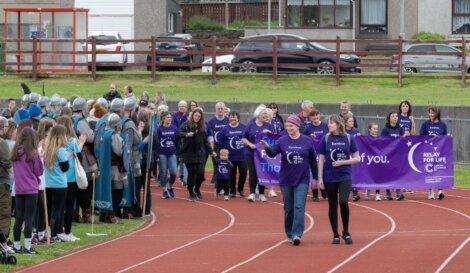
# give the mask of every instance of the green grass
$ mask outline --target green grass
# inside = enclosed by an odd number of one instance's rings
[[[257,78],[229,78],[219,79],[217,84],[211,84],[209,75],[199,72],[192,72],[196,74],[205,74],[207,78],[195,78],[185,77],[188,72],[158,72],[164,76],[153,82],[150,77],[133,77],[125,75],[134,72],[125,72],[114,77],[100,78],[95,82],[88,78],[52,78],[33,81],[29,78],[9,77],[0,77],[0,93],[2,97],[20,97],[23,93],[18,83],[25,82],[34,91],[42,94],[42,83],[45,83],[46,95],[50,96],[55,93],[65,96],[76,94],[92,98],[100,97],[107,91],[110,82],[116,82],[120,91],[125,84],[130,84],[138,95],[145,89],[153,93],[157,91],[164,91],[170,100],[190,99],[216,101],[214,100],[235,101],[257,101],[298,102],[308,98],[315,102],[336,103],[345,99],[353,103],[388,104],[395,104],[403,99],[408,99],[414,104],[425,104],[470,105],[470,95],[469,88],[460,88],[460,81],[454,80],[405,79],[403,88],[398,88],[396,79],[343,79],[340,86],[336,86],[334,79],[306,79],[299,78],[281,79],[275,84],[271,79]],[[183,77],[168,76],[168,74],[178,75]],[[100,72],[104,74],[112,74],[112,72]],[[391,74],[385,72],[373,74]]]
[[[455,167],[455,173],[454,171],[455,179],[455,186],[457,187],[461,187],[470,188],[470,166],[466,165],[467,166],[462,165],[458,165],[456,166]]]
[[[124,224],[120,225],[112,224],[107,224],[95,225],[94,233],[104,233],[108,236],[92,237],[94,236],[87,236],[86,233],[91,233],[91,224],[74,224],[72,228],[73,234],[81,239],[80,241],[60,243],[56,243],[48,246],[35,246],[35,249],[40,253],[37,255],[23,255],[15,254],[18,262],[17,266],[5,265],[0,265],[0,272],[6,272],[19,269],[21,267],[37,263],[41,261],[47,260],[84,246],[97,243],[101,241],[108,240],[113,237],[124,234],[142,225],[145,221],[140,218],[136,220],[123,220]],[[14,219],[11,220],[14,224]],[[13,233],[12,229],[10,233]]]

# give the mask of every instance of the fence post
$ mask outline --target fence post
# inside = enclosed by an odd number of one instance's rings
[[[211,39],[211,57],[212,61],[211,65],[212,69],[211,74],[211,80],[212,84],[216,84],[217,80],[216,76],[217,70],[216,55],[217,45],[217,41],[215,36],[212,36]]]
[[[94,35],[92,38],[92,53],[91,51],[92,57],[91,69],[93,82],[94,80],[95,82],[97,77],[96,72],[96,38]]]
[[[278,50],[277,45],[278,39],[276,35],[274,35],[272,41],[273,39],[273,81],[276,83],[278,79]]]
[[[156,79],[156,38],[157,37],[153,36],[151,38],[151,64],[150,62],[151,68],[151,75],[152,81],[155,81]]]
[[[336,38],[336,59],[335,70],[336,86],[339,86],[340,84],[340,48],[340,38],[338,35]]]
[[[398,68],[398,87],[400,88],[402,87],[403,69],[403,47],[403,40],[402,36],[399,36],[398,43],[398,61],[399,59]]]
[[[467,71],[466,60],[466,40],[464,36],[462,36],[462,53],[461,51],[462,57],[462,62],[461,66],[462,78],[461,87],[464,88],[466,87],[466,75]]]
[[[37,37],[35,36],[33,36],[33,40],[32,57],[32,78],[35,82],[37,79],[37,62],[38,58],[37,45]]]

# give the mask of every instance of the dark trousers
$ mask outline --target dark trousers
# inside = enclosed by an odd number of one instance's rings
[[[339,202],[342,221],[343,227],[343,235],[349,235],[349,208],[348,204],[349,194],[351,190],[352,184],[352,180],[347,180],[339,182],[331,183],[324,183],[328,198],[329,208],[329,218],[332,229],[334,236],[339,235],[338,230],[338,214],[337,210],[338,204],[338,195],[339,197]]]
[[[230,193],[235,195],[237,191],[239,192],[243,190],[244,188],[245,183],[247,174],[247,165],[245,161],[231,161],[233,165],[231,172],[230,189]],[[238,187],[236,181],[237,171],[237,167],[239,172],[238,181]]]
[[[24,223],[24,234],[25,238],[32,238],[32,225],[35,214],[36,205],[37,205],[38,194],[30,194],[20,195],[16,194],[15,213],[15,222],[13,230],[14,236],[14,241],[18,242],[21,238],[21,232],[23,221]]]
[[[141,205],[141,191],[145,192],[145,182],[147,171],[147,167],[146,169],[147,164],[146,161],[143,161],[141,171],[142,175],[139,177],[135,177],[135,188],[136,202],[141,209],[143,205],[143,199]],[[147,185],[147,194],[146,201],[145,214],[150,214],[151,208],[151,200],[150,179],[150,173],[149,175]],[[161,174],[159,175],[167,175],[165,174],[159,173]],[[143,195],[145,193],[142,193],[142,197]]]
[[[216,189],[218,194],[223,188],[224,192],[224,195],[227,196],[229,195],[230,181],[229,179],[217,179],[217,187]]]
[[[249,178],[250,194],[255,194],[257,184],[258,186],[259,194],[264,194],[265,188],[265,186],[259,185],[258,184],[258,179],[255,166],[254,158],[252,157],[246,157],[246,160],[249,172]]]
[[[82,213],[86,211],[91,209],[91,205],[94,185],[93,184],[93,179],[88,179],[88,185],[87,189],[84,190],[78,189],[77,202],[77,210],[79,206],[82,210]]]
[[[113,211],[115,216],[121,218],[122,218],[122,214],[120,204],[122,200],[123,194],[123,189],[112,189],[112,195]]]
[[[7,183],[0,183],[0,230],[4,232],[4,234],[8,237],[9,235],[11,223],[12,211],[14,208],[13,199],[12,201],[11,192],[9,186]]]
[[[65,203],[67,195],[67,188],[46,188],[47,205],[49,220],[49,224],[51,228],[51,236],[55,236],[59,233],[62,233],[62,225],[64,218],[64,211]]]
[[[216,164],[216,159],[215,157],[211,157],[212,163],[214,167],[213,170],[212,183],[216,182],[217,180],[217,169],[215,168]],[[219,145],[214,143],[214,152],[216,152],[218,156],[222,147]]]
[[[46,227],[45,222],[45,216],[44,197],[45,191],[43,190],[39,190],[38,194],[37,203],[37,207],[35,215],[35,219],[33,225],[33,226],[38,232],[43,231],[45,231]]]
[[[187,186],[188,190],[190,196],[194,196],[195,193],[200,193],[200,188],[202,184],[202,182],[204,178],[204,164],[200,163],[185,163],[188,170],[188,181],[187,179],[188,187]]]
[[[76,182],[68,182],[67,195],[65,205],[64,226],[64,230],[66,234],[70,234],[75,210],[75,205],[77,198],[78,192],[79,190]]]

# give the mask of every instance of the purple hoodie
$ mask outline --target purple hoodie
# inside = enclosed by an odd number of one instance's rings
[[[19,147],[18,152],[19,160],[13,161],[14,182],[15,192],[20,195],[27,194],[37,194],[39,187],[39,181],[38,177],[42,175],[44,171],[43,163],[42,162],[37,151],[34,152],[33,160],[29,161],[26,160],[26,155],[23,149],[23,147]]]

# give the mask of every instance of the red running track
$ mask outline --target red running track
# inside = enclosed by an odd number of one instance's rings
[[[419,191],[407,195],[404,201],[360,201],[350,205],[351,214],[350,229],[354,241],[354,245],[331,245],[332,236],[327,215],[328,206],[325,199],[318,203],[308,201],[306,213],[306,230],[300,246],[295,247],[287,243],[283,231],[283,215],[281,197],[272,198],[266,203],[250,203],[239,197],[227,201],[213,199],[213,186],[206,182],[203,187],[204,201],[187,202],[187,191],[180,186],[176,187],[176,199],[160,199],[161,189],[152,186],[153,216],[143,228],[130,234],[79,250],[51,260],[18,270],[21,272],[225,272],[392,272],[469,272],[470,264],[470,191],[465,189],[448,190],[444,200],[427,200],[427,192]]]

